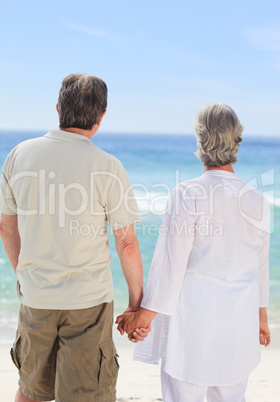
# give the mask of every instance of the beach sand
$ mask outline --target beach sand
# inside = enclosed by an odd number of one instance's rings
[[[115,331],[115,342],[118,350],[120,365],[120,369],[117,390],[118,401],[127,402],[132,401],[143,402],[162,401],[160,382],[160,367],[132,361],[134,345],[128,341],[125,336],[122,337]],[[280,402],[280,329],[274,329],[272,332],[272,343],[269,348],[262,348],[262,361],[250,377],[246,396],[248,402]],[[18,376],[17,371],[10,359],[9,351],[11,346],[9,343],[0,345],[0,385],[0,402],[13,402],[17,387]]]

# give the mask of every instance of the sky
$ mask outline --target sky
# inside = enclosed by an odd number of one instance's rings
[[[107,114],[102,123],[102,132],[182,134],[193,133],[193,118],[201,106],[218,101],[230,105],[236,112],[245,128],[246,135],[280,136],[280,0],[237,0],[233,1],[203,0],[148,0],[56,1],[50,1],[27,1],[0,2],[0,130],[46,130],[59,127],[55,107],[62,79],[68,74],[84,72],[101,77],[107,84],[109,89]]]

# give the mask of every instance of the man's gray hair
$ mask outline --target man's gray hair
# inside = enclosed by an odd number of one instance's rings
[[[198,149],[195,154],[200,159],[204,166],[213,167],[218,167],[236,163],[238,150],[242,140],[241,136],[244,128],[241,124],[239,119],[233,109],[222,103],[214,103],[214,104],[206,106],[200,110],[194,119],[194,126],[197,142]]]
[[[81,74],[71,74],[64,78],[59,94],[58,102],[59,116],[59,125],[60,129],[72,127],[88,130],[91,130],[94,125],[99,122],[102,114],[107,109],[107,86],[104,81],[97,77],[83,73]]]

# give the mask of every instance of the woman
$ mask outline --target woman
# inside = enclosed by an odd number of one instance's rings
[[[232,166],[236,162],[243,128],[235,112],[227,105],[216,103],[202,109],[195,118],[194,123],[198,149],[197,155],[204,166],[204,174],[196,179],[181,183],[173,189],[167,205],[152,263],[148,284],[139,310],[135,313],[122,315],[117,320],[120,332],[126,331],[135,342],[144,336],[139,328],[146,328],[152,320],[152,330],[147,338],[136,346],[135,359],[155,364],[162,358],[161,379],[164,402],[203,402],[206,395],[209,402],[244,402],[249,373],[257,366],[260,359],[259,343],[269,346],[270,334],[267,322],[266,307],[268,303],[269,281],[268,255],[269,251],[269,205],[260,192],[249,186],[234,173]]]

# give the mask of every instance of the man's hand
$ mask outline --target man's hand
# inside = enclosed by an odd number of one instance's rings
[[[139,317],[139,310],[135,312],[127,312],[127,311],[123,314],[117,317],[116,322],[118,325],[117,329],[118,329],[122,336],[125,332],[129,334],[130,334],[134,332],[136,328],[145,328],[149,324],[140,322]]]

